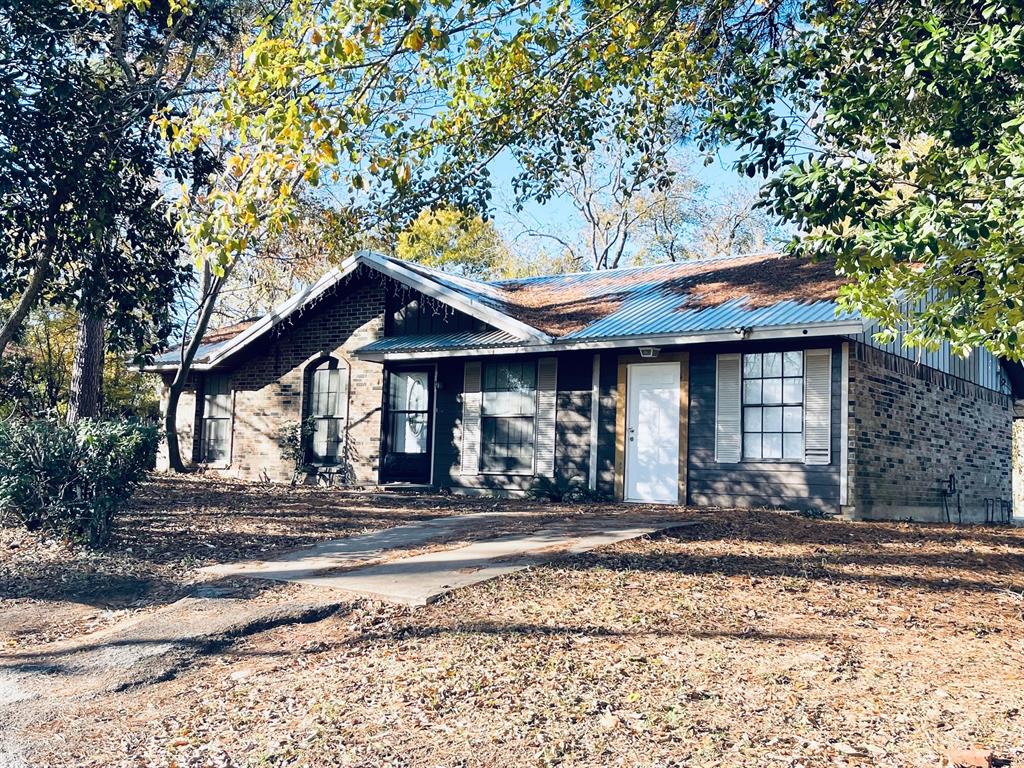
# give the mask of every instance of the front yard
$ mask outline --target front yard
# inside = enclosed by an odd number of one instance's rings
[[[355,600],[325,621],[279,627],[243,638],[167,681],[78,704],[34,726],[47,745],[38,765],[149,766],[493,766],[497,765],[782,766],[868,765],[936,766],[948,745],[985,744],[1014,766],[1024,763],[1024,530],[811,520],[779,512],[693,511],[697,525],[669,535],[617,545],[467,589],[416,610]],[[68,637],[186,594],[190,567],[431,516],[511,505],[536,512],[515,525],[587,512],[583,507],[426,497],[391,501],[325,491],[266,488],[188,480],[151,483],[124,522],[113,555],[85,556],[35,546],[11,531],[3,532],[0,616],[7,645],[21,648],[53,636]],[[41,613],[18,630],[9,619]]]

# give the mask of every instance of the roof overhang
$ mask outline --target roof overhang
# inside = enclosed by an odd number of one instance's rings
[[[765,340],[791,339],[814,337],[855,335],[864,333],[864,322],[858,318],[831,322],[789,326],[740,328],[689,334],[663,334],[560,341],[556,339],[547,343],[525,343],[514,346],[493,346],[472,348],[382,352],[363,352],[356,349],[355,356],[364,360],[380,362],[479,356],[490,356],[613,349],[647,346],[666,346]]]
[[[192,364],[191,371],[205,371],[215,368],[247,345],[284,321],[297,311],[321,297],[360,267],[365,266],[409,288],[431,297],[485,323],[510,334],[525,343],[538,344],[550,343],[552,337],[471,297],[440,284],[382,255],[368,251],[363,251],[347,259],[306,289],[294,295],[235,337],[216,349],[210,357]],[[180,364],[174,362],[143,366],[141,370],[149,372],[167,372],[177,370]]]

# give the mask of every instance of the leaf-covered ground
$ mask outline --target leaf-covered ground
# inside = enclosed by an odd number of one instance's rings
[[[194,570],[205,565],[265,557],[269,553],[451,514],[463,514],[501,507],[496,501],[439,496],[361,494],[320,487],[290,487],[220,481],[199,477],[159,477],[143,485],[127,510],[118,517],[112,542],[105,550],[94,551],[62,541],[0,524],[0,650],[70,638],[108,626],[141,611],[165,605],[190,593],[200,577]],[[581,512],[580,508],[553,509],[538,501],[524,501],[516,506],[528,514],[522,519],[503,522],[502,532]],[[257,588],[266,591],[278,588],[264,582]]]
[[[60,747],[38,756],[41,765],[144,766],[500,766],[508,765],[741,766],[937,766],[948,745],[985,744],[1008,764],[1024,766],[1024,530],[811,520],[778,512],[693,511],[699,525],[668,536],[616,545],[455,593],[431,606],[413,610],[358,601],[321,623],[278,628],[246,638],[171,681],[82,704],[55,721],[38,723],[39,734],[61,734]]]

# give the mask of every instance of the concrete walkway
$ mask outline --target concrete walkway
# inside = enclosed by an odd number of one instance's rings
[[[528,533],[501,536],[447,549],[409,557],[401,557],[401,550],[426,544],[441,537],[486,523],[486,515],[475,515],[441,518],[364,535],[326,542],[311,548],[290,553],[276,560],[207,568],[205,572],[216,575],[247,576],[338,589],[355,595],[412,606],[426,605],[452,590],[476,584],[546,562],[560,555],[578,553],[672,528],[686,527],[695,523],[680,520],[590,519],[548,526]]]
[[[507,518],[528,517],[533,513],[507,512],[479,513],[433,518],[419,522],[390,528],[361,535],[325,541],[307,548],[290,551],[273,560],[238,562],[202,568],[197,572],[220,577],[247,576],[276,580],[298,582],[321,573],[389,559],[401,554],[402,550],[413,549],[434,542],[441,542]]]

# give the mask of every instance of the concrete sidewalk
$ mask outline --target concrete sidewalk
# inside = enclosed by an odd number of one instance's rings
[[[290,551],[273,560],[240,562],[199,568],[198,573],[221,577],[248,576],[268,579],[297,582],[328,571],[384,560],[401,554],[401,550],[416,548],[435,541],[440,542],[479,527],[511,517],[529,517],[530,513],[510,512],[479,513],[435,518],[360,535],[326,541],[306,548]]]
[[[640,526],[593,528],[589,531],[568,529],[564,526],[545,528],[529,534],[513,535],[475,542],[464,546],[391,561],[380,565],[362,567],[338,573],[306,577],[295,580],[305,584],[339,589],[364,597],[413,606],[429,604],[450,591],[479,583],[547,562],[562,555],[579,553],[672,528],[684,527],[695,523],[683,521],[660,521]]]
[[[426,605],[449,591],[482,582],[545,562],[562,555],[582,552],[672,528],[686,527],[695,523],[684,520],[590,519],[552,525],[527,533],[501,536],[411,557],[401,557],[401,550],[419,546],[486,523],[486,514],[443,518],[325,543],[269,561],[204,568],[205,573],[223,576],[247,576],[343,590],[354,595],[412,606]]]

